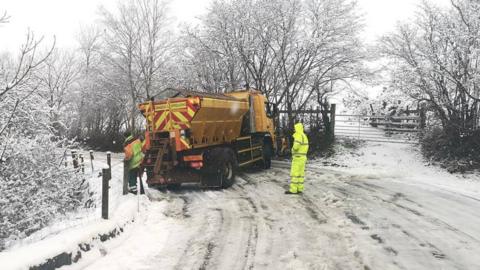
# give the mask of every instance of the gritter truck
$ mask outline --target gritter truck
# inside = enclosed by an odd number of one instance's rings
[[[170,98],[159,100],[152,99],[138,106],[146,120],[146,125],[150,138],[150,147],[145,154],[143,165],[147,174],[147,185],[152,186],[166,186],[172,188],[177,187],[184,183],[199,183],[203,187],[215,187],[226,188],[233,185],[237,168],[255,164],[264,168],[270,168],[271,158],[276,149],[273,118],[277,108],[264,97],[258,90],[244,90],[221,94],[214,94],[183,90],[176,90],[177,94]]]

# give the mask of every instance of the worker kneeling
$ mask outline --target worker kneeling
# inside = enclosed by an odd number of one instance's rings
[[[293,135],[294,143],[291,151],[292,155],[291,176],[290,186],[289,190],[284,193],[288,194],[295,194],[302,193],[304,189],[304,174],[307,157],[308,147],[309,149],[308,137],[304,134],[303,125],[300,123],[296,123],[294,127],[296,132]]]

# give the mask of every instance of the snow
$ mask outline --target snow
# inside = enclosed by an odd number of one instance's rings
[[[39,241],[31,243],[27,245],[18,245],[4,252],[0,253],[0,265],[2,265],[2,269],[23,269],[29,266],[37,265],[45,262],[47,258],[51,258],[64,252],[71,253],[79,249],[78,244],[83,243],[90,243],[93,238],[98,238],[98,234],[110,232],[112,229],[122,227],[134,218],[137,211],[136,204],[136,198],[131,194],[125,201],[118,206],[118,209],[112,217],[108,220],[101,219],[90,221],[82,225],[69,228],[55,234],[49,236]]]
[[[83,152],[85,159],[85,173],[88,179],[89,186],[94,193],[93,198],[95,208],[91,209],[82,209],[64,216],[59,216],[48,226],[34,233],[28,237],[17,241],[10,247],[0,254],[0,261],[1,269],[22,269],[45,262],[48,259],[64,252],[75,252],[78,248],[78,244],[83,243],[90,243],[93,238],[124,226],[133,220],[137,214],[137,197],[132,195],[122,196],[123,164],[121,160],[122,154],[112,154],[112,178],[110,181],[110,188],[109,194],[110,198],[109,205],[110,220],[101,220],[101,179],[98,175],[102,168],[108,167],[106,160],[106,153],[94,152],[94,170],[92,173],[88,152]]]
[[[99,251],[79,264],[70,266],[66,269],[193,269],[421,269],[479,268],[479,263],[474,260],[474,253],[480,251],[480,233],[476,226],[480,220],[480,216],[476,213],[479,184],[477,175],[464,176],[452,175],[434,167],[426,166],[412,145],[367,143],[361,149],[345,151],[335,158],[311,161],[307,170],[306,194],[299,196],[287,196],[283,194],[288,182],[288,162],[274,162],[273,169],[259,172],[251,170],[241,173],[233,187],[226,190],[202,190],[195,186],[186,186],[176,193],[146,189],[151,204],[143,205],[142,220],[131,231],[104,245],[103,257]],[[342,166],[323,166],[324,162],[335,163]]]
[[[425,163],[413,145],[381,143],[366,143],[358,149],[337,148],[337,155],[332,158],[308,161],[304,195],[283,195],[288,183],[289,162],[274,161],[271,170],[260,171],[251,169],[240,172],[235,185],[225,190],[204,190],[196,185],[185,185],[178,191],[157,190],[146,188],[146,196],[141,196],[140,212],[136,213],[136,196],[118,196],[112,200],[117,200],[114,215],[110,221],[94,220],[86,226],[74,227],[43,240],[36,244],[22,246],[19,250],[8,250],[9,254],[0,253],[1,269],[14,269],[20,266],[16,258],[37,253],[40,248],[45,249],[26,261],[54,254],[60,249],[75,250],[74,243],[91,237],[98,231],[113,227],[134,217],[136,221],[127,226],[122,234],[108,241],[94,244],[92,250],[83,253],[79,262],[61,269],[302,269],[480,269],[480,262],[475,258],[480,250],[480,215],[477,210],[480,206],[480,179],[478,175],[453,175]],[[114,174],[119,175],[122,168],[114,165]]]
[[[480,192],[480,176],[477,174],[451,174],[441,168],[429,165],[423,158],[416,145],[389,143],[382,143],[368,142],[357,152],[345,152],[341,155],[325,161],[341,165],[337,170],[357,175],[379,179],[384,178],[410,185],[420,185],[433,186],[451,191],[473,196],[478,196]]]

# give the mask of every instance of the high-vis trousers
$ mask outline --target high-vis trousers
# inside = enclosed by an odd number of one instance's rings
[[[130,188],[138,186],[137,185],[137,178],[139,174],[139,169],[138,167],[136,168],[130,169],[128,175],[128,183]]]
[[[307,159],[306,156],[294,156],[292,161],[291,170],[290,192],[293,193],[303,192],[304,188],[304,175],[305,167]]]

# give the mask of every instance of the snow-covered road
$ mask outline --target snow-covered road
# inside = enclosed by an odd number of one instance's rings
[[[150,202],[144,200],[136,223],[117,239],[109,241],[76,264],[67,268],[106,269],[480,269],[480,260],[476,257],[480,250],[480,181],[475,175],[464,177],[451,175],[434,168],[424,166],[417,153],[410,150],[412,146],[388,144],[367,144],[363,148],[345,152],[333,160],[311,161],[307,172],[306,191],[302,196],[282,194],[288,184],[289,164],[275,161],[272,169],[264,171],[245,171],[240,174],[235,185],[227,190],[202,190],[195,186],[184,186],[180,191],[170,192],[147,190]]]

